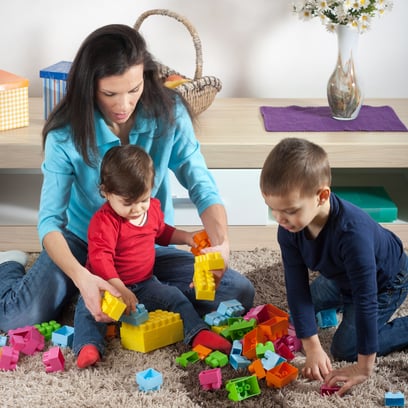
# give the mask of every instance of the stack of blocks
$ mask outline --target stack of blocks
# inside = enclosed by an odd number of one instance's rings
[[[42,78],[43,86],[44,119],[47,119],[49,115],[54,108],[61,100],[66,93],[66,82],[70,68],[73,63],[66,61],[61,61],[41,70],[40,71],[40,78]]]
[[[212,270],[220,270],[224,269],[224,260],[219,252],[212,252],[207,254],[195,256],[194,270],[193,279],[194,286],[197,300],[211,300],[211,301],[215,299],[215,282]]]
[[[28,89],[29,81],[12,73],[6,71],[0,70],[0,131],[8,130],[18,128],[29,126],[28,94]]]

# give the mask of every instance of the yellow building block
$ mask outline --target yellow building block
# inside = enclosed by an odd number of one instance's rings
[[[180,341],[184,339],[183,322],[178,313],[160,310],[149,312],[149,319],[145,322],[138,326],[131,325],[123,322],[120,329],[121,341],[122,346],[126,349],[142,352],[149,352],[154,350]]]
[[[113,319],[117,321],[119,320],[126,308],[126,304],[124,303],[118,298],[112,295],[107,291],[105,291],[102,299],[102,303],[101,308],[103,312]]]
[[[215,284],[214,277],[211,270],[224,269],[224,261],[220,252],[214,252],[210,253],[196,256],[195,259],[193,281],[197,300],[215,300]]]

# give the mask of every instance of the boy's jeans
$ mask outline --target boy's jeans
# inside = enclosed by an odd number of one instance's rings
[[[389,321],[393,314],[401,305],[407,297],[408,289],[408,255],[403,255],[400,266],[400,271],[394,279],[389,288],[378,295],[378,339],[379,347],[377,355],[386,355],[394,351],[398,351],[408,346],[408,316],[400,317]],[[311,293],[316,313],[322,310],[333,308],[342,309],[343,315],[342,320],[334,335],[331,347],[331,353],[336,360],[357,361],[355,315],[354,306],[350,299],[346,299],[342,297],[338,288],[334,282],[320,275],[311,283]]]
[[[136,296],[139,302],[145,306],[148,311],[153,311],[159,309],[179,313],[183,321],[184,331],[185,336],[184,341],[188,344],[198,332],[209,328],[204,321],[198,314],[193,306],[186,296],[176,287],[161,283],[154,275],[153,277],[145,281],[129,286],[129,288]],[[94,344],[97,348],[102,356],[104,352],[104,339],[106,331],[106,324],[96,322],[86,307],[81,296],[76,307],[74,323],[75,328],[73,349],[75,354],[78,354],[82,347],[87,344]]]

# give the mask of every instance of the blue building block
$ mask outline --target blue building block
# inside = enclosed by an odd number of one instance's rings
[[[127,323],[131,325],[137,326],[147,321],[149,317],[148,312],[143,304],[137,304],[136,307],[136,311],[130,313],[129,315],[123,314],[122,315],[119,320],[123,322]]]
[[[6,346],[7,342],[7,336],[0,336],[0,347]]]
[[[205,315],[204,320],[209,326],[223,326],[227,324],[228,320],[228,316],[223,315],[218,312],[212,312]]]
[[[391,393],[393,392],[386,392],[385,395],[384,405],[386,406],[395,407],[404,407],[405,405],[405,398],[403,393],[401,392]]]
[[[232,352],[229,354],[240,355],[242,354],[243,346],[241,341],[239,340],[233,340],[231,351]]]
[[[269,350],[267,350],[264,355],[264,356],[261,360],[263,368],[267,371],[277,366],[286,360],[273,351]]]
[[[245,309],[244,308],[240,302],[234,299],[233,300],[225,301],[221,302],[218,307],[217,310],[218,313],[231,317],[241,316],[245,313]]]
[[[74,333],[74,328],[70,326],[64,325],[52,333],[51,342],[56,346],[64,347],[68,347],[72,348]]]
[[[251,360],[250,360],[243,356],[236,354],[230,354],[229,361],[231,366],[236,370],[241,369],[245,369],[251,364]]]
[[[326,328],[333,327],[337,326],[338,322],[337,318],[336,309],[328,309],[318,312],[316,315],[318,326],[321,328]]]
[[[157,371],[152,368],[149,368],[136,374],[136,382],[139,386],[139,390],[147,392],[148,391],[155,391],[159,390],[163,382],[163,378],[161,373]]]

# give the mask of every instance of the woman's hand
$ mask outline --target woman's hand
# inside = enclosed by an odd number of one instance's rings
[[[84,300],[86,306],[96,321],[103,322],[112,322],[113,320],[102,311],[101,306],[102,296],[105,290],[106,291],[110,292],[113,296],[120,297],[121,295],[119,291],[105,280],[89,272],[86,268],[82,267],[84,269],[80,274],[80,278],[75,281],[75,283],[79,290]]]

